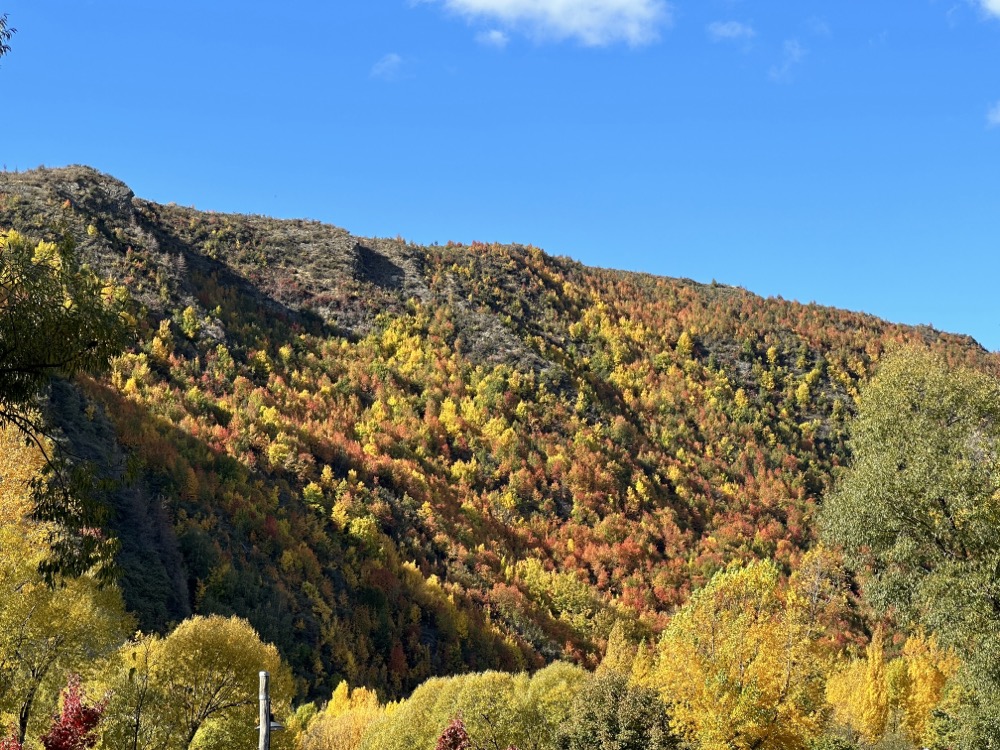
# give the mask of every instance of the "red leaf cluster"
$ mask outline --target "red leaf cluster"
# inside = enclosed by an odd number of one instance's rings
[[[464,723],[460,717],[455,717],[442,732],[436,743],[435,750],[470,750],[471,746],[471,742],[468,734],[465,728]]]
[[[62,695],[62,712],[56,716],[50,729],[41,739],[42,744],[46,750],[88,750],[96,745],[97,739],[95,730],[101,719],[105,706],[104,702],[87,705],[85,691],[81,688],[79,676],[71,674],[67,686]]]

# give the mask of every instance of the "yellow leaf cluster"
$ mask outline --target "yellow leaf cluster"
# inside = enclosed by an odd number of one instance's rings
[[[886,659],[883,634],[878,630],[867,648],[864,658],[850,661],[830,677],[827,686],[827,699],[832,709],[832,717],[836,724],[854,731],[868,743],[876,743],[888,732],[900,730],[916,745],[928,744],[929,721],[933,711],[942,702],[948,682],[958,671],[959,661],[953,652],[939,647],[933,637],[914,635],[905,642],[901,656],[891,660]]]
[[[701,750],[785,750],[804,747],[822,730],[826,717],[824,682],[830,663],[829,648],[819,616],[836,592],[835,587],[815,586],[815,576],[804,576],[796,582],[800,588],[784,591],[777,568],[772,562],[759,561],[720,572],[675,615],[659,643],[658,658],[649,680],[671,707],[673,729]]]
[[[310,723],[301,740],[301,750],[356,750],[360,745],[365,732],[371,724],[384,716],[387,708],[380,703],[375,692],[364,688],[350,689],[347,683],[342,681],[335,690],[327,706]]]

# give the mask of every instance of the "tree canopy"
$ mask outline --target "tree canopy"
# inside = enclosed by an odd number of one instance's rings
[[[824,726],[824,684],[832,656],[826,627],[839,607],[841,592],[835,572],[828,564],[822,549],[808,556],[786,588],[776,565],[769,561],[756,561],[720,572],[673,617],[659,644],[659,658],[650,680],[670,707],[674,730],[703,750],[738,748],[745,750],[783,750],[806,747]]]
[[[970,711],[961,724],[1000,739],[1000,715],[994,707],[1000,692],[1000,381],[984,372],[950,367],[941,357],[917,348],[901,349],[885,360],[874,379],[862,389],[858,416],[849,430],[853,462],[827,500],[821,517],[826,538],[843,546],[847,562],[862,576],[866,596],[876,609],[916,631],[926,629],[965,658]]]
[[[141,636],[121,647],[117,664],[118,673],[112,682],[112,696],[103,730],[105,744],[112,747],[175,750],[197,747],[203,750],[252,745],[258,696],[257,675],[262,670],[272,674],[272,706],[277,716],[287,713],[293,690],[292,680],[274,645],[264,643],[246,620],[213,615],[208,617],[196,616],[183,622],[164,638]]]
[[[33,242],[16,231],[0,232],[0,427],[14,426],[42,452],[46,460],[47,480],[34,483],[35,515],[41,520],[57,523],[49,527],[51,556],[42,566],[50,578],[56,574],[80,575],[96,565],[103,581],[111,575],[114,546],[99,532],[103,519],[99,509],[87,497],[94,481],[83,466],[73,466],[59,450],[60,443],[41,439],[47,432],[37,404],[39,395],[52,376],[70,376],[82,370],[99,371],[107,367],[110,358],[124,348],[132,325],[126,310],[127,290],[102,281],[94,272],[80,262],[70,243]]]
[[[921,350],[907,348],[886,359],[875,378],[862,390],[859,413],[851,428],[853,463],[825,504],[822,517],[824,532],[830,540],[842,544],[849,564],[866,574],[866,592],[871,602],[884,611],[892,610],[897,616],[943,634],[966,653],[973,653],[982,639],[1000,630],[1000,417],[1000,382],[991,376],[968,369],[949,369],[943,359]]]
[[[0,423],[10,423],[28,433],[37,429],[28,412],[40,390],[54,374],[68,376],[81,370],[96,371],[105,369],[111,357],[121,351],[126,342],[129,329],[124,307],[127,295],[124,289],[105,283],[78,260],[70,243],[32,242],[16,231],[0,232]]]

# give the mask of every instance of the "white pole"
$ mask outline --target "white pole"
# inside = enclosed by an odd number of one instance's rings
[[[258,750],[270,750],[270,720],[271,713],[270,708],[269,685],[269,673],[265,671],[260,671],[259,676],[260,680],[259,685],[259,720],[260,724],[259,735],[259,746]]]

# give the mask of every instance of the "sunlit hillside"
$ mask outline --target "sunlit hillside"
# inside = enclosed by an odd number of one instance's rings
[[[364,239],[320,223],[212,213],[140,200],[121,182],[84,167],[0,174],[0,226],[39,240],[71,237],[92,268],[126,286],[134,301],[139,337],[102,378],[53,385],[46,413],[78,457],[95,462],[114,485],[107,495],[126,605],[144,631],[162,631],[193,613],[245,616],[294,669],[302,695],[327,696],[342,679],[403,697],[429,677],[495,668],[532,670],[560,658],[595,667],[617,622],[636,640],[661,632],[673,611],[731,560],[772,559],[786,575],[814,541],[817,505],[846,459],[845,428],[859,390],[884,352],[904,342],[923,342],[956,362],[995,372],[998,363],[970,338],[888,323],[863,314],[757,296],[738,288],[593,268],[529,247],[484,244],[417,246],[400,239]]]

